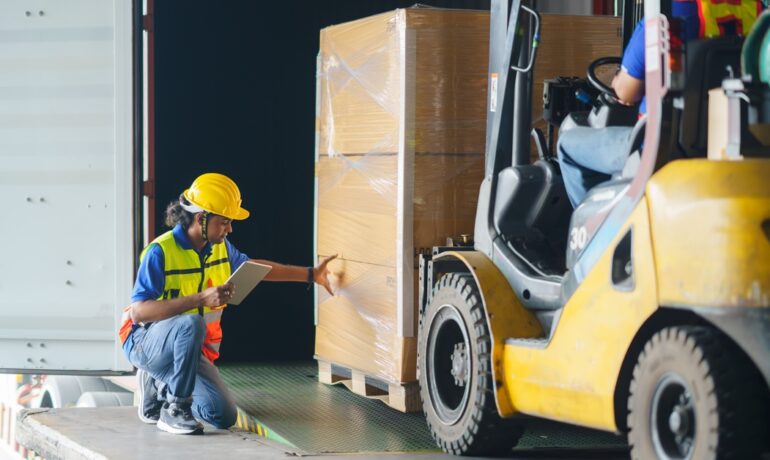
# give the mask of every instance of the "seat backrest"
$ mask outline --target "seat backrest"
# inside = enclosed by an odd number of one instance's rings
[[[729,76],[727,68],[731,67],[736,75],[740,72],[740,54],[743,38],[735,36],[696,40],[692,40],[687,43],[685,49],[686,55],[685,80],[683,96],[684,105],[679,128],[679,147],[687,157],[705,157],[707,149],[708,127],[708,90],[721,86],[723,79]]]
[[[561,276],[564,272],[564,257],[567,241],[569,218],[572,210],[558,166],[550,161],[540,160],[531,165],[521,165],[505,168],[498,174],[493,217],[493,223],[498,234],[517,251],[520,256],[539,268],[546,274]]]

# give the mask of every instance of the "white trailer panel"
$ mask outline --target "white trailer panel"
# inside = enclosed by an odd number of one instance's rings
[[[132,2],[117,0],[5,0],[0,3],[0,196],[4,200],[0,235],[6,249],[0,267],[0,369],[45,372],[103,372],[132,370],[120,349],[116,336],[121,312],[129,300],[134,270],[133,213],[134,176],[132,27]]]

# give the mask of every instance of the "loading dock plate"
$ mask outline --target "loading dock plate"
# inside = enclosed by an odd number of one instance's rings
[[[267,438],[284,443],[288,447],[301,453],[400,452],[438,452],[429,432],[422,413],[406,414],[398,412],[379,401],[364,398],[343,387],[326,385],[318,382],[317,367],[314,362],[304,363],[249,365],[221,365],[220,370],[242,411],[240,421],[242,426]],[[515,451],[577,449],[591,449],[615,451],[623,451],[628,448],[623,438],[612,434],[540,420],[528,420],[526,431]]]

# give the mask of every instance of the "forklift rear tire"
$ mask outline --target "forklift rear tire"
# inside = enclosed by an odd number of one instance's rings
[[[683,326],[663,329],[648,341],[639,357],[633,372],[628,403],[628,436],[632,459],[739,459],[758,458],[767,446],[768,432],[768,394],[764,380],[745,354],[727,338],[717,331],[704,326]]]
[[[492,374],[491,352],[492,346],[485,311],[474,279],[471,275],[453,273],[443,276],[433,289],[431,300],[421,316],[418,347],[418,369],[421,395],[424,413],[433,438],[445,452],[457,455],[492,455],[508,453],[516,444],[524,430],[516,421],[503,419],[498,415],[494,396],[495,386]]]

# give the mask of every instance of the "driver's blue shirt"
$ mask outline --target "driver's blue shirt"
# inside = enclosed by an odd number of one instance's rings
[[[637,24],[637,25],[623,55],[621,68],[632,77],[641,80],[645,80],[645,50],[644,19]],[[698,9],[696,0],[677,0],[672,3],[672,10],[673,16],[683,21],[683,40],[689,40],[698,37],[699,25]],[[639,113],[646,113],[646,97],[643,97],[639,107]]]

